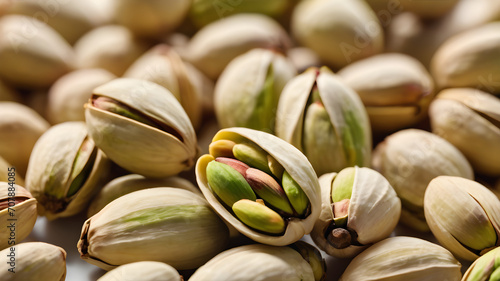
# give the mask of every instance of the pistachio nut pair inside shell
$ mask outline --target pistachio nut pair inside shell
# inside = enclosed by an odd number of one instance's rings
[[[500,247],[496,247],[496,248],[492,250],[475,260],[473,264],[468,268],[463,277],[461,281],[477,281],[488,280],[493,281],[500,280]]]
[[[182,171],[190,168],[194,163],[197,152],[197,144],[195,132],[187,114],[171,92],[155,83],[143,80],[128,78],[120,78],[107,83],[95,89],[89,101],[85,106],[85,115],[89,134],[99,148],[103,150],[110,159],[128,171],[150,177],[165,177],[177,174]]]
[[[203,194],[215,211],[240,232],[257,242],[273,245],[287,245],[296,241],[311,231],[320,209],[320,191],[318,181],[314,171],[307,159],[300,151],[284,141],[268,133],[244,128],[230,128],[219,131],[215,136],[209,148],[210,153],[199,158],[196,167],[196,175],[198,184]]]

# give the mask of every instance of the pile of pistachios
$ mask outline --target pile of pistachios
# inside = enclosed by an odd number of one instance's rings
[[[500,281],[500,0],[117,0],[0,0],[0,280],[33,281],[338,281]],[[66,228],[62,236],[74,242],[71,248],[36,235],[39,230],[49,234],[56,221],[76,222],[82,231]],[[76,273],[82,263],[95,271]]]

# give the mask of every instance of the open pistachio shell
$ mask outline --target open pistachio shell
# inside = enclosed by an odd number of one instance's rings
[[[474,181],[458,177],[444,176],[440,176],[431,181],[425,193],[425,199],[424,203],[425,217],[432,232],[439,242],[456,256],[466,260],[472,261],[495,247],[500,246],[500,200],[486,187]]]
[[[494,281],[499,280],[500,276],[500,270],[499,272],[500,264],[500,247],[496,247],[496,248],[483,255],[474,261],[474,263],[468,268],[463,277],[461,281],[482,281],[487,280]]]
[[[296,75],[295,69],[289,60],[282,55],[271,50],[259,49],[254,49],[234,59],[225,69],[218,80],[215,89],[215,110],[218,122],[222,128],[235,127],[245,127],[270,132],[274,132],[275,113],[278,105],[278,101],[285,84]]]
[[[325,174],[319,178],[322,194],[322,210],[319,218],[316,222],[313,230],[311,236],[316,245],[328,254],[335,257],[346,258],[354,257],[369,246],[379,241],[388,237],[392,232],[399,220],[401,209],[401,203],[394,190],[386,179],[380,174],[373,169],[355,167],[342,170],[341,173],[349,172],[353,174],[353,181],[348,183],[348,187],[338,187],[342,189],[349,188],[352,195],[348,198],[347,223],[343,225],[337,225],[337,216],[332,209],[334,205],[342,202],[332,200],[332,192],[342,193],[340,189],[332,191],[332,187],[339,174],[335,173],[331,173]],[[328,241],[330,238],[334,242],[340,242],[328,237],[334,229],[347,230],[351,239],[343,247],[336,247]]]
[[[104,151],[109,158],[122,167],[132,172],[149,177],[165,177],[175,175],[182,171],[190,168],[194,163],[197,152],[196,135],[187,115],[178,101],[168,90],[150,81],[128,78],[119,78],[94,89],[91,100],[86,105],[86,120],[89,133],[98,147]],[[100,98],[106,101],[104,105],[99,103]]]
[[[0,181],[0,221],[5,222],[5,226],[0,231],[0,249],[2,249],[18,244],[30,234],[35,224],[37,217],[37,202],[30,192],[22,187],[12,182]],[[11,177],[13,180],[15,177]]]
[[[315,173],[306,157],[298,150],[284,141],[270,134],[264,132],[243,128],[231,128],[220,130],[213,139],[213,144],[220,140],[230,140],[236,143],[252,142],[260,149],[277,161],[291,177],[297,185],[299,194],[305,194],[306,198],[309,202],[309,210],[304,217],[296,216],[287,217],[284,233],[277,235],[271,235],[257,231],[249,227],[235,217],[234,214],[223,205],[212,192],[207,179],[207,165],[215,158],[211,155],[207,154],[199,158],[196,167],[196,176],[198,184],[203,194],[210,204],[221,217],[234,227],[241,233],[254,240],[261,243],[279,246],[283,245],[287,245],[298,240],[304,235],[310,233],[316,220],[319,215],[320,209],[320,190],[317,178]]]
[[[426,223],[423,211],[425,191],[430,181],[436,177],[442,175],[456,176],[473,179],[473,171],[468,161],[458,149],[442,138],[426,131],[415,129],[407,129],[395,133],[389,136],[375,148],[373,158],[373,168],[381,173],[389,182],[396,192],[402,203],[402,209],[400,221],[410,227],[422,231],[428,231],[429,229]]]
[[[54,245],[42,242],[29,242],[22,243],[0,251],[0,255],[4,257],[7,262],[0,263],[0,280],[11,281],[16,281],[20,280],[27,281],[64,281],[66,276],[66,252],[64,249]]]
[[[38,201],[38,213],[50,219],[72,216],[83,210],[87,205],[92,196],[96,194],[106,176],[110,164],[108,159],[95,145],[88,135],[85,123],[81,122],[65,122],[52,127],[39,138],[30,157],[26,179],[26,187]]]
[[[296,251],[289,247],[278,247],[259,244],[242,246],[227,250],[219,254],[202,266],[191,276],[190,281],[212,280],[225,281],[249,281],[253,280],[274,281],[288,280],[293,281],[306,280],[311,281],[315,280],[312,268],[306,260]]]
[[[319,68],[312,68],[290,80],[283,90],[278,106],[276,125],[276,135],[295,146],[305,154],[313,166],[318,176],[330,172],[337,172],[346,167],[357,165],[362,166],[369,166],[371,159],[371,131],[367,113],[358,95],[326,67]]]
[[[153,281],[182,281],[183,279],[179,274],[176,269],[169,265],[161,262],[149,261],[143,261],[141,262],[135,262],[123,265],[116,268],[110,271],[98,279],[97,281],[125,281],[130,280]]]
[[[438,280],[449,281],[456,281],[460,280],[461,274],[460,270],[461,265],[447,249],[435,244],[418,238],[401,236],[388,238],[377,243],[364,251],[353,259],[338,281],[432,281]]]
[[[433,132],[447,140],[460,150],[467,158],[476,172],[482,174],[493,176],[500,176],[500,161],[498,161],[500,154],[500,99],[477,89],[467,88],[454,88],[441,91],[431,105],[429,113]]]
[[[202,196],[184,189],[168,187],[160,187],[136,191],[125,195],[111,202],[98,213],[84,223],[78,247],[82,259],[106,270],[128,263],[140,261],[157,261],[164,262],[179,270],[197,268],[224,249],[228,239],[228,230],[225,224],[214,212]]]

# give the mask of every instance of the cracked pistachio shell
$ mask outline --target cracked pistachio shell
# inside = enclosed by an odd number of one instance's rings
[[[500,154],[500,99],[477,89],[467,88],[454,88],[441,91],[431,105],[429,115],[433,132],[447,140],[460,150],[467,158],[476,172],[491,176],[500,176],[500,161],[498,161]]]
[[[38,201],[38,213],[45,216],[50,220],[74,215],[85,209],[89,201],[99,190],[103,181],[107,175],[110,163],[106,157],[95,145],[88,135],[86,127],[84,122],[65,122],[52,127],[39,138],[32,151],[26,177],[26,187]]]
[[[247,226],[239,220],[219,202],[210,189],[207,178],[207,165],[214,159],[212,155],[206,154],[199,158],[196,167],[196,174],[197,182],[204,196],[215,211],[226,221],[234,227],[241,233],[255,241],[266,244],[278,246],[287,245],[297,241],[305,235],[310,233],[316,220],[319,215],[320,209],[320,187],[315,172],[306,157],[298,150],[289,144],[278,138],[270,134],[260,131],[244,128],[230,128],[221,130],[214,136],[212,142],[219,140],[231,140],[237,142],[248,140],[254,143],[261,148],[275,159],[301,188],[309,200],[311,209],[309,215],[303,219],[292,217],[286,222],[285,231],[282,235],[277,236],[267,235],[252,229]]]
[[[254,48],[265,48],[281,50],[287,50],[291,44],[290,39],[284,29],[275,21],[267,16],[256,14],[237,14],[214,22],[206,26],[197,32],[192,38],[187,48],[186,59],[210,78],[215,80],[222,72],[229,62],[238,56]]]
[[[356,165],[361,166],[369,166],[371,159],[371,131],[367,113],[358,95],[326,67],[319,68],[312,68],[290,80],[283,90],[278,106],[276,126],[276,135],[282,139],[292,144],[304,153],[313,166],[318,176],[330,172],[337,172],[344,168]],[[325,111],[331,125],[329,130],[323,125],[318,122],[307,125],[308,118],[305,113],[312,105],[310,100],[314,97],[313,93],[316,86]],[[333,136],[325,140],[326,131],[332,132]],[[315,147],[308,151],[307,147]],[[312,143],[305,141],[309,139]]]
[[[17,174],[23,177],[25,176],[31,152],[37,140],[50,126],[48,122],[32,109],[24,105],[14,102],[0,102],[0,156],[8,163],[16,167]]]
[[[491,93],[500,93],[500,87],[498,82],[500,79],[500,72],[497,65],[500,61],[500,22],[494,22],[466,31],[448,39],[436,52],[431,63],[431,71],[439,87],[443,88],[456,87],[470,87],[483,89]]]
[[[114,9],[114,19],[117,23],[126,27],[139,36],[150,37],[160,37],[172,31],[179,26],[187,15],[191,4],[191,0],[165,0],[161,1],[151,0],[121,0],[115,2]]]
[[[352,260],[338,281],[433,281],[439,280],[444,281],[459,281],[461,277],[460,269],[461,265],[448,250],[440,246],[422,239],[411,237],[400,236],[385,239],[368,248]]]
[[[425,193],[425,199],[424,203],[425,217],[432,232],[439,242],[456,256],[466,260],[473,261],[491,249],[500,245],[500,239],[498,239],[500,232],[500,201],[491,191],[484,186],[474,181],[458,177],[440,176],[431,181]]]
[[[381,54],[355,62],[341,69],[338,74],[346,84],[357,92],[366,108],[373,131],[382,133],[396,130],[416,124],[427,116],[427,110],[434,95],[434,87],[432,78],[423,65],[415,59],[407,55],[392,53],[394,54]]]
[[[0,251],[0,255],[3,257],[8,257],[14,253],[15,257],[15,263],[12,265],[6,260],[11,258],[5,258],[6,262],[0,263],[0,280],[7,281],[16,281],[20,280],[25,281],[64,281],[66,276],[66,252],[64,249],[54,245],[42,242],[25,242]],[[15,273],[8,271],[13,265]]]
[[[161,262],[149,261],[143,261],[141,262],[135,262],[123,265],[116,268],[110,271],[98,279],[97,281],[134,281],[138,280],[145,281],[181,281],[183,280],[179,274],[176,269],[169,265]]]
[[[136,120],[95,107],[92,101],[86,104],[86,121],[89,133],[99,148],[103,150],[110,159],[120,166],[132,172],[146,176],[160,178],[175,175],[182,171],[190,168],[194,163],[197,152],[196,135],[188,117],[180,104],[167,89],[149,81],[129,78],[118,78],[93,90],[93,97],[102,97],[110,99],[136,112],[144,119],[154,122],[157,126],[152,126]]]
[[[10,182],[2,182],[0,184],[0,221],[5,222],[5,226],[0,230],[0,249],[6,248],[12,245],[18,244],[30,234],[35,224],[37,217],[37,201],[28,190],[16,184],[10,184]],[[14,226],[11,230],[10,224],[14,222]],[[1,171],[8,171],[6,169]]]
[[[333,224],[334,215],[332,209],[332,185],[336,178],[337,173],[330,173],[322,175],[319,180],[322,194],[322,208],[320,216],[316,222],[312,232],[311,237],[317,246],[331,256],[342,258],[347,258],[354,257],[369,246],[379,241],[388,237],[393,231],[399,220],[401,209],[401,203],[395,191],[386,179],[378,172],[369,168],[364,168],[354,167],[349,169],[353,169],[354,178],[347,216],[347,228],[353,231],[357,234],[357,242],[362,245],[351,245],[342,249],[338,249],[329,243],[326,238],[329,227]]]
[[[321,60],[330,66],[336,68],[340,68],[354,61],[377,54],[382,52],[384,47],[384,37],[382,28],[377,17],[365,1],[359,0],[348,1],[336,0],[328,1],[301,1],[294,10],[291,21],[291,31],[294,36],[302,45],[311,49],[317,53]]]
[[[193,185],[190,181],[179,177],[173,177],[157,179],[146,178],[140,175],[134,174],[128,175],[116,178],[106,184],[92,200],[87,211],[87,217],[91,217],[97,213],[109,203],[114,200],[126,194],[136,191],[149,188],[158,187],[175,187],[184,189],[200,195],[202,195],[198,188]]]
[[[46,24],[31,17],[16,15],[5,15],[0,20],[0,62],[0,78],[16,86],[24,88],[47,88],[61,76],[71,70],[74,57],[73,51],[70,45],[54,30]]]
[[[97,68],[93,69],[82,69],[73,71],[63,76],[54,83],[50,89],[48,94],[47,115],[48,120],[53,124],[55,124],[70,121],[85,121],[83,104],[84,105],[91,96],[93,89],[116,78],[116,76],[106,70]]]
[[[279,98],[286,83],[296,75],[294,67],[289,60],[279,53],[270,50],[262,49],[254,49],[236,58],[230,62],[217,81],[215,89],[215,110],[218,122],[222,128],[235,127],[245,127],[270,132],[274,131],[275,114],[277,107]]]
[[[124,77],[137,78],[154,82],[168,89],[176,98],[181,104],[188,115],[195,129],[199,128],[201,124],[202,110],[202,101],[204,95],[212,95],[200,86],[203,84],[196,80],[203,80],[203,74],[186,62],[183,61],[174,49],[164,44],[161,44],[154,47],[136,60],[123,75]]]
[[[184,189],[168,187],[159,187],[136,191],[120,197],[108,204],[98,213],[87,220],[83,226],[80,240],[77,246],[83,260],[107,270],[128,263],[140,261],[158,261],[167,263],[178,270],[193,269],[198,267],[223,250],[228,239],[229,233],[225,224],[214,212],[202,196]]]
[[[308,262],[296,251],[288,247],[280,247],[258,244],[237,247],[223,252],[213,258],[200,268],[191,276],[190,281],[212,280],[225,281],[249,281],[253,280],[270,281],[279,281],[283,280],[296,281],[306,280],[311,281],[315,280],[313,272]]]
[[[0,173],[0,182],[8,182],[9,174],[8,176],[8,171],[15,172],[15,183],[21,186],[25,186],[24,179],[20,176],[16,170],[12,171],[13,166],[0,156],[0,171],[7,171],[5,172]]]
[[[426,131],[415,129],[407,129],[395,133],[389,136],[375,148],[373,156],[373,168],[382,174],[389,182],[396,192],[402,203],[402,209],[400,221],[408,226],[421,231],[429,231],[423,212],[425,190],[430,181],[440,175],[457,176],[473,179],[473,171],[467,160],[460,151],[447,141],[440,137]]]
[[[475,260],[473,264],[469,267],[462,278],[462,281],[483,281],[487,280],[492,281],[498,281],[500,277],[500,247],[497,247]]]

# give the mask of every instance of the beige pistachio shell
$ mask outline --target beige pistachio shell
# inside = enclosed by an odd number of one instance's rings
[[[434,87],[432,78],[423,65],[415,59],[407,55],[393,53],[378,55],[355,62],[341,69],[338,74],[347,84],[358,93],[366,108],[374,132],[387,132],[414,125],[427,116],[427,109],[434,95]]]
[[[474,181],[458,177],[444,176],[440,176],[431,181],[426,191],[424,204],[425,216],[431,231],[441,244],[449,250],[456,256],[469,261],[473,261],[483,254],[495,247],[500,246],[500,240],[497,238],[500,234],[500,201],[488,188]]]
[[[500,251],[500,247],[496,247],[496,248],[492,250],[475,260],[472,264],[467,270],[461,280],[462,281],[473,281],[492,280],[490,281],[498,280],[499,266]]]
[[[367,113],[358,95],[326,67],[319,68],[312,68],[290,80],[285,87],[281,95],[276,116],[276,135],[303,151],[306,133],[313,134],[317,130],[304,128],[305,114],[313,87],[317,86],[319,95],[336,134],[335,146],[327,146],[319,148],[322,152],[313,151],[305,153],[319,176],[329,172],[337,172],[346,167],[357,165],[362,166],[369,166],[371,159],[371,131]],[[325,156],[328,156],[328,163],[324,165]]]
[[[402,208],[401,221],[411,227],[423,231],[428,231],[423,214],[424,196],[427,186],[431,180],[440,175],[460,176],[469,179],[473,179],[473,171],[467,160],[460,151],[451,144],[437,135],[419,129],[405,129],[389,136],[375,148],[373,156],[373,168],[380,172],[389,182],[402,202]]]
[[[14,166],[9,163],[4,159],[0,156],[0,171],[4,171],[0,174],[0,182],[7,182],[9,181],[9,177],[11,177],[11,181],[15,181],[13,182],[21,186],[25,186],[24,179],[18,172]],[[12,176],[9,176],[9,172],[13,172],[15,173],[10,175]]]
[[[296,75],[294,67],[289,60],[282,55],[274,51],[263,49],[254,49],[236,58],[229,63],[217,81],[215,89],[215,110],[218,122],[222,128],[235,127],[245,127],[270,132],[274,132],[275,114],[279,98],[286,83]]]
[[[500,176],[500,161],[498,161],[500,154],[500,100],[494,96],[476,89],[468,88],[453,88],[451,89],[443,90],[432,103],[429,113],[433,132],[447,140],[460,150],[467,158],[477,173],[493,176]]]
[[[131,64],[147,50],[147,44],[134,37],[131,31],[124,27],[119,25],[108,25],[100,27],[94,29],[85,34],[75,43],[74,47],[76,59],[76,66],[79,68],[101,68],[106,70],[117,76],[121,76]]]
[[[197,270],[191,277],[190,281],[212,280],[225,281],[249,281],[258,279],[264,281],[275,281],[288,280],[292,281],[309,280],[315,280],[311,267],[301,255],[296,251],[288,247],[278,247],[266,245],[257,244],[242,246],[227,250],[219,254]]]
[[[242,140],[246,139],[252,141],[274,158],[289,174],[302,189],[308,198],[311,206],[310,214],[304,219],[291,217],[287,222],[284,234],[279,236],[273,236],[264,234],[251,229],[239,220],[219,202],[211,191],[207,180],[206,169],[209,162],[213,160],[212,155],[205,155],[199,158],[196,167],[196,176],[198,184],[203,194],[209,203],[220,216],[244,235],[258,242],[271,245],[281,246],[290,244],[300,239],[305,235],[310,233],[320,212],[320,187],[315,172],[306,157],[298,150],[284,141],[270,134],[263,132],[245,128],[231,128],[221,130],[214,136],[213,141],[224,139],[231,140]]]
[[[500,54],[498,50],[500,47],[500,23],[494,22],[470,30],[457,35],[447,40],[437,51],[433,58],[431,68],[437,83],[441,88],[454,87],[469,87],[480,88],[492,93],[500,93],[500,87],[497,81],[500,81],[500,72],[497,67],[500,60]]]
[[[54,126],[41,136],[33,148],[26,176],[26,187],[38,201],[38,212],[51,220],[56,218],[72,216],[83,210],[87,205],[89,201],[98,191],[107,174],[110,163],[102,151],[98,150],[93,141],[89,138],[86,127],[84,122],[66,122]]]
[[[20,102],[21,98],[19,94],[13,89],[9,86],[4,83],[4,82],[0,80],[0,101],[9,101]]]
[[[166,0],[167,1],[146,0],[122,0],[120,1],[116,1],[114,8],[114,18],[118,24],[122,25],[133,31],[136,35],[148,37],[159,37],[173,30],[180,25],[188,13],[192,1]]]
[[[82,259],[106,270],[128,263],[140,261],[157,261],[164,262],[179,270],[197,268],[223,250],[228,239],[228,229],[222,221],[213,211],[203,197],[184,189],[167,187],[159,187],[132,192],[116,199],[84,223],[78,247]]]
[[[91,96],[93,89],[116,78],[116,76],[106,70],[96,68],[94,69],[86,69],[76,70],[65,75],[56,81],[52,86],[48,94],[47,116],[50,122],[54,124],[70,121],[85,121],[83,104],[84,105]]]
[[[461,277],[460,269],[461,265],[447,249],[435,244],[418,238],[401,236],[397,237],[388,238],[377,243],[361,253],[353,259],[338,281],[433,281],[437,280],[450,281],[458,281]]]
[[[7,281],[16,281],[20,280],[27,281],[38,281],[42,280],[47,281],[64,281],[66,276],[66,251],[63,249],[54,245],[42,242],[28,242],[26,243],[22,243],[0,251],[0,255],[6,258],[4,260],[11,259],[8,256],[14,253],[15,257],[15,261],[12,265],[7,262],[0,263],[0,279]],[[9,270],[12,266],[16,267],[12,269],[15,273]]]
[[[175,175],[182,171],[190,168],[194,163],[197,152],[196,135],[188,117],[180,104],[168,90],[155,83],[149,81],[129,78],[118,78],[93,90],[93,96],[109,98],[133,109],[148,118],[162,125],[171,128],[171,133],[124,116],[106,111],[93,106],[92,102],[86,104],[86,121],[90,136],[94,139],[98,147],[104,151],[109,158],[119,165],[131,172],[150,177],[160,178]]]
[[[17,172],[21,177],[25,176],[31,152],[37,140],[50,126],[42,117],[31,108],[15,102],[0,102],[0,156],[12,165],[16,167]]]
[[[6,181],[0,181],[0,220],[6,223],[0,232],[0,249],[2,249],[18,244],[26,238],[31,232],[35,224],[37,217],[37,202],[30,192],[21,186],[5,180]]]
[[[185,58],[210,78],[215,80],[222,72],[228,63],[238,56],[254,48],[266,48],[282,50],[286,50],[291,44],[286,31],[276,22],[270,18],[263,15],[253,14],[238,14],[214,22],[206,26],[197,32],[192,38],[188,46],[188,50]]]
[[[320,216],[316,222],[312,232],[311,237],[317,246],[328,254],[335,257],[346,258],[354,257],[369,246],[379,241],[388,237],[393,231],[399,220],[401,209],[401,203],[395,191],[386,179],[376,171],[369,168],[364,168],[354,167],[355,173],[351,196],[348,209],[347,222],[347,228],[354,231],[357,235],[357,241],[362,245],[351,245],[343,249],[338,249],[332,246],[326,239],[328,229],[333,223],[334,216],[332,210],[332,184],[336,177],[337,173],[330,173],[322,175],[319,180],[322,194],[322,208]]]
[[[97,281],[134,281],[138,280],[145,281],[182,281],[183,279],[179,274],[176,269],[169,265],[161,262],[149,261],[143,261],[141,262],[135,262],[123,265],[116,268],[110,271],[98,279]]]
[[[168,89],[178,100],[188,115],[195,129],[199,128],[201,124],[203,96],[206,94],[201,86],[201,83],[194,80],[202,79],[202,74],[196,68],[187,65],[173,49],[166,45],[162,44],[154,47],[139,58],[133,63],[123,76],[126,77],[142,79],[154,82]]]
[[[354,61],[382,52],[384,47],[384,37],[382,28],[376,16],[365,1],[358,0],[350,1],[335,0],[333,1],[301,1],[294,10],[291,22],[291,31],[296,39],[303,45],[311,49],[316,52],[323,62],[337,69],[342,67]]]
[[[23,88],[44,88],[48,87],[60,77],[69,71],[72,67],[74,56],[72,48],[58,33],[46,24],[31,17],[16,15],[6,15],[1,18],[0,23],[0,59],[1,63],[0,67],[0,76],[4,81]]]
[[[161,179],[154,179],[146,178],[140,175],[134,174],[128,175],[116,178],[105,185],[93,199],[92,199],[87,211],[87,217],[91,217],[97,213],[109,203],[119,197],[132,192],[144,189],[156,187],[175,187],[185,189],[194,193],[201,195],[201,193],[197,187],[187,180],[179,177],[173,177]]]

